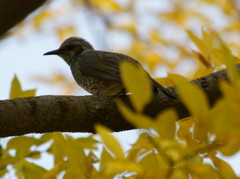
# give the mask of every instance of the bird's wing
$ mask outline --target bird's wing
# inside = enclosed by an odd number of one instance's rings
[[[79,69],[83,75],[93,76],[94,77],[105,80],[108,80],[121,83],[121,78],[120,74],[119,65],[122,61],[126,60],[133,63],[134,64],[138,65],[139,63],[135,60],[128,56],[123,54],[107,52],[103,51],[84,51],[79,57],[78,61]]]

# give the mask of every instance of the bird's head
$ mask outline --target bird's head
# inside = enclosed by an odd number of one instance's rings
[[[45,55],[57,55],[61,57],[70,65],[72,61],[73,58],[77,56],[84,51],[89,50],[94,50],[94,49],[90,43],[85,40],[81,38],[75,37],[71,37],[67,39],[61,44],[61,45],[58,49],[50,51],[44,54]]]

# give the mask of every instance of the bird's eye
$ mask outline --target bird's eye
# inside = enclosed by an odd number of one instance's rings
[[[72,50],[76,47],[74,45],[70,45],[65,48],[67,50]]]

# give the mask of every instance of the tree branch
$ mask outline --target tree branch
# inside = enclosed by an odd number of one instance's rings
[[[94,132],[94,125],[97,123],[103,124],[114,131],[120,131],[134,129],[133,125],[124,120],[122,116],[119,112],[115,103],[115,97],[111,97],[103,96],[99,97],[95,96],[38,96],[40,97],[19,98],[11,100],[4,100],[0,101],[0,137],[23,135],[29,133],[41,133],[58,131],[65,132]],[[145,113],[153,117],[165,109],[171,107],[176,110],[181,119],[190,115],[189,113],[180,100],[171,99],[162,94],[157,94],[152,101],[146,108]],[[210,103],[212,106],[221,95],[218,85],[220,80],[226,80],[227,78],[226,70],[223,70],[198,79],[192,82],[203,88],[207,95]],[[130,105],[130,103],[127,96],[117,96],[120,98],[126,103]],[[175,87],[168,88],[174,93],[176,93]]]
[[[17,24],[24,19],[28,15],[35,10],[41,6],[47,0],[10,0],[12,1],[6,0],[0,0],[0,37]]]

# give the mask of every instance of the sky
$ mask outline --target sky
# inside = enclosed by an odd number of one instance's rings
[[[37,74],[37,75],[50,76],[53,71],[58,70],[62,70],[67,71],[68,69],[66,65],[61,62],[60,59],[50,59],[43,56],[42,54],[47,51],[54,47],[55,43],[54,42],[54,38],[49,37],[45,38],[34,37],[30,35],[27,40],[21,40],[13,38],[8,39],[1,43],[0,50],[0,55],[1,59],[0,64],[1,72],[0,79],[2,88],[0,88],[0,98],[4,99],[8,98],[12,79],[13,79],[14,75],[17,75],[19,79],[24,90],[33,89],[37,89],[37,94],[39,95],[52,94],[56,93],[55,89],[49,88],[44,87],[43,85],[32,82],[32,77]],[[57,63],[56,64],[56,60],[59,60]]]
[[[61,42],[57,39],[55,34],[52,31],[48,32],[32,33],[31,27],[27,33],[24,37],[15,37],[15,36],[8,38],[0,43],[0,99],[3,100],[8,98],[12,79],[13,79],[14,75],[17,75],[21,83],[23,90],[37,89],[37,95],[61,95],[61,91],[56,87],[48,86],[41,83],[34,82],[32,79],[35,75],[41,75],[46,77],[50,76],[54,72],[62,72],[68,76],[69,80],[73,80],[70,69],[67,65],[63,60],[56,56],[42,56],[46,52],[55,49],[59,47]],[[121,141],[126,151],[129,147],[129,144],[136,140],[137,133],[135,130],[134,132],[130,132],[114,134]],[[236,172],[240,175],[240,167],[239,163],[240,159],[240,154],[239,154],[230,158],[225,158],[227,162],[229,162]],[[98,44],[91,36],[88,30],[81,29],[78,32],[91,42],[97,49],[105,46],[102,44]],[[89,94],[85,92],[81,93],[73,95],[82,95]],[[131,134],[132,138],[128,136]],[[53,4],[54,6],[58,4]],[[63,0],[60,1],[64,2]]]

